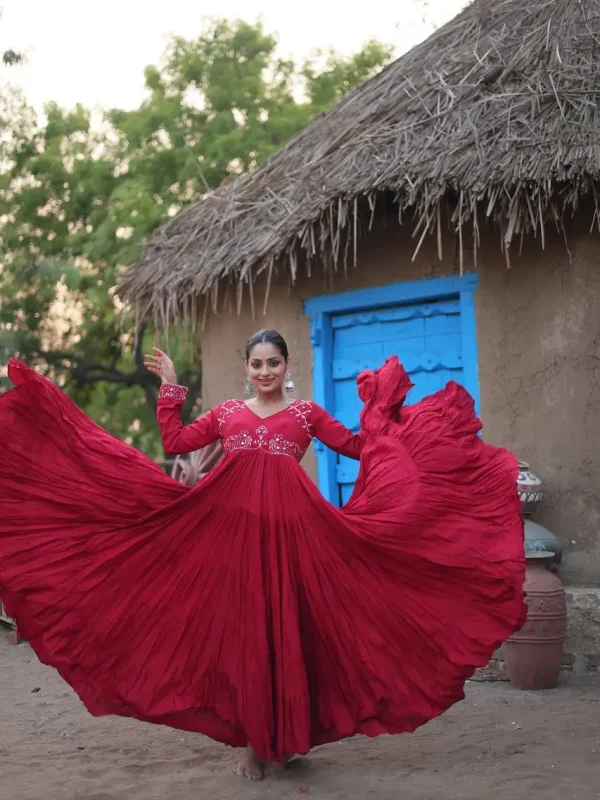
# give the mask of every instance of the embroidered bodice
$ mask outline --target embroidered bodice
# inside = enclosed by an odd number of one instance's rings
[[[269,455],[291,457],[300,462],[314,437],[336,451],[353,458],[360,458],[361,439],[334,419],[321,407],[310,401],[296,400],[284,409],[262,419],[242,400],[228,400],[185,427],[181,422],[180,411],[187,393],[185,387],[169,384],[161,386],[157,414],[165,451],[169,456],[198,450],[220,438],[225,455],[241,451],[261,451]]]
[[[311,403],[304,401],[295,401],[285,409],[266,418],[260,418],[243,401],[231,400],[222,404],[218,409],[217,422],[223,449],[226,454],[236,450],[250,450],[259,449],[274,455],[291,456],[300,462],[313,437],[311,426]]]

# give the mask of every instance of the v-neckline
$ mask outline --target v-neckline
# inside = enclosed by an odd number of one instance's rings
[[[259,415],[244,401],[245,406],[258,420],[265,421],[282,413],[290,409],[297,401],[295,400],[283,408],[265,417]]]

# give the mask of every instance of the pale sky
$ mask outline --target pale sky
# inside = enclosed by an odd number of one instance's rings
[[[439,26],[459,12],[467,0],[375,0],[353,4],[347,0],[301,0],[297,4],[277,0],[208,0],[198,3],[191,0],[35,0],[0,0],[4,13],[0,25],[0,49],[10,48],[25,51],[28,57],[27,65],[2,70],[2,77],[22,87],[28,100],[39,110],[51,99],[68,108],[80,101],[88,107],[136,107],[143,97],[143,70],[146,65],[159,62],[169,33],[191,38],[200,32],[202,19],[208,16],[221,16],[254,22],[260,19],[268,32],[278,34],[280,55],[304,58],[316,49],[332,47],[345,54],[356,51],[366,39],[375,38],[394,45],[399,55],[429,35],[435,22]]]

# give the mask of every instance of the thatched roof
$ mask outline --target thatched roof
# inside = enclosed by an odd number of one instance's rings
[[[366,203],[372,207],[380,193],[394,193],[400,213],[409,211],[417,248],[428,231],[441,240],[441,227],[449,223],[461,238],[473,234],[477,246],[479,226],[486,217],[501,225],[508,262],[510,245],[531,231],[541,235],[549,222],[560,224],[565,213],[575,209],[584,193],[596,200],[600,167],[600,0],[477,0],[461,14],[311,124],[257,170],[187,209],[155,233],[137,267],[126,276],[119,293],[130,305],[164,323],[184,312],[199,313],[203,297],[216,299],[218,286],[227,280],[253,301],[252,285],[259,274],[284,267],[294,280],[299,265],[314,259],[331,269],[353,257]]]

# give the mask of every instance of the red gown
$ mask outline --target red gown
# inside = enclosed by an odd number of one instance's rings
[[[171,386],[161,389],[158,417],[167,453],[194,450],[220,438],[226,457],[193,489],[177,483],[144,455],[99,428],[54,385],[13,359],[8,370],[16,388],[0,396],[0,596],[41,661],[56,668],[94,715],[115,714],[198,732],[237,748],[250,743],[262,758],[277,760],[344,737],[412,731],[463,698],[464,682],[525,619],[523,528],[516,488],[517,461],[510,453],[483,443],[470,396],[455,384],[413,406],[401,408],[411,384],[395,358],[378,371],[361,374],[358,388],[365,405],[356,437],[312,402],[299,401],[263,420],[239,400],[227,401],[185,428],[179,418],[185,390]],[[313,437],[362,463],[353,496],[342,510],[323,499],[299,463]]]

